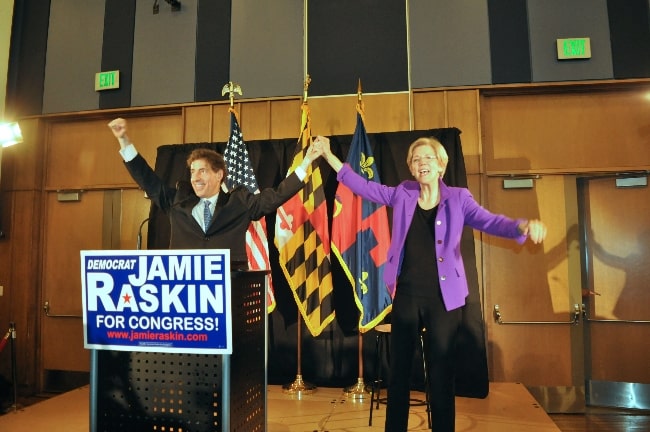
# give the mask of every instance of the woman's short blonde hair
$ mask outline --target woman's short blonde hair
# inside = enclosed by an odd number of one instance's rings
[[[440,177],[443,177],[446,171],[449,159],[448,155],[444,147],[439,140],[433,137],[421,137],[414,141],[410,146],[408,150],[406,163],[410,167],[413,153],[415,149],[421,146],[426,145],[433,149],[434,153],[441,165],[442,169],[440,173]]]

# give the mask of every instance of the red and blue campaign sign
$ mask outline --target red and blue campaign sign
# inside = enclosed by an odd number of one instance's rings
[[[230,262],[230,251],[226,249],[204,250],[181,250],[81,251],[81,267],[85,348],[131,351],[215,354],[232,354]]]

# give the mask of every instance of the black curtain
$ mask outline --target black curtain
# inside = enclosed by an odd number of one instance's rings
[[[317,337],[312,337],[303,324],[301,343],[301,373],[304,380],[317,386],[332,387],[354,385],[359,375],[358,352],[358,313],[353,296],[353,289],[334,256],[332,258],[336,320]],[[463,235],[461,248],[466,268],[470,292],[463,316],[463,325],[458,340],[456,393],[460,396],[483,398],[489,392],[485,337],[477,274],[473,236],[471,229],[466,229]],[[276,308],[269,316],[269,359],[268,378],[270,384],[286,384],[294,381],[297,373],[297,326],[298,311],[290,289],[279,266],[278,253],[274,243],[275,214],[266,217]],[[449,154],[449,164],[444,180],[450,186],[468,187],[460,137],[461,131],[454,128],[368,134],[382,184],[395,185],[410,177],[406,160],[409,145],[416,139],[423,136],[433,136],[439,139]],[[287,139],[247,141],[247,146],[260,188],[273,187],[284,178],[297,148],[297,137]],[[154,171],[172,187],[180,180],[189,180],[186,158],[191,150],[202,146],[222,153],[227,143],[197,143],[190,144],[167,145],[159,147]],[[388,376],[388,359],[384,357],[376,366],[376,332],[370,331],[362,335],[363,353],[363,378],[366,383],[373,382],[378,367],[382,368],[381,376]],[[147,244],[149,249],[167,249],[169,242],[169,223],[165,215],[156,207],[151,205]],[[325,162],[320,161],[330,221],[334,196],[337,186],[336,174]],[[346,159],[353,135],[330,136],[332,150],[342,160]],[[420,354],[415,352],[412,383],[415,388],[422,388],[423,374]],[[390,313],[385,321],[390,322]]]

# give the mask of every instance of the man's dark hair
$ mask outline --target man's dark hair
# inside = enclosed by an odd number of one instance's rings
[[[187,159],[187,167],[191,169],[191,163],[196,160],[203,159],[207,161],[213,171],[223,170],[224,174],[222,181],[225,182],[227,175],[227,168],[223,156],[219,153],[213,150],[208,149],[204,148],[199,148],[192,151],[189,155]]]

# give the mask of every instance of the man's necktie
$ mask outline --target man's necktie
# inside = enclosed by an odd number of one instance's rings
[[[210,205],[210,201],[208,200],[204,200],[204,230],[206,233],[210,224],[212,215],[211,216]]]

